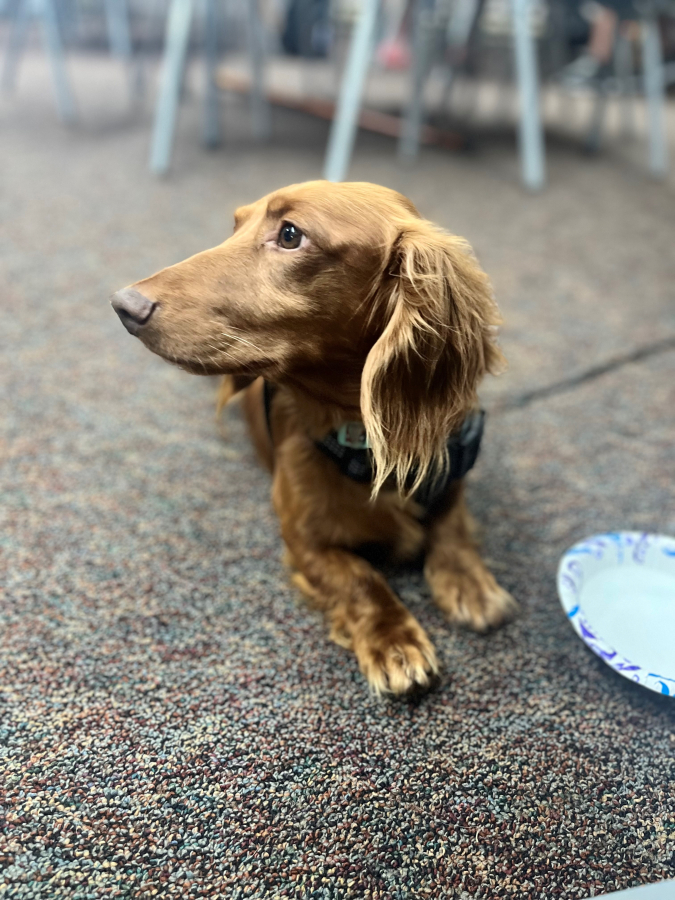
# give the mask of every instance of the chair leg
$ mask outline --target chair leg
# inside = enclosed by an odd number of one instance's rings
[[[265,37],[260,17],[258,0],[248,0],[248,20],[250,55],[252,68],[251,99],[252,128],[255,139],[262,141],[267,140],[271,133],[271,117],[265,89],[265,60],[266,54]]]
[[[411,95],[402,126],[399,142],[399,156],[404,159],[415,159],[419,150],[420,137],[424,116],[424,90],[433,60],[432,36],[433,20],[433,4],[428,0],[418,0],[415,18],[412,72],[412,86]]]
[[[530,20],[531,0],[511,0],[516,68],[520,99],[520,127],[519,132],[522,176],[524,184],[532,190],[540,189],[545,183],[544,147],[540,111],[535,44],[531,33]]]
[[[456,83],[456,70],[454,66],[450,65],[446,65],[443,75],[443,83],[439,108],[442,113],[446,113],[450,108],[452,101],[452,97]]]
[[[446,63],[440,108],[443,111],[448,110],[451,102],[451,97],[456,81],[456,76],[460,65],[464,63],[469,50],[469,46],[476,29],[484,7],[484,0],[454,0],[451,6],[451,10],[446,29],[446,48],[451,52],[451,62]],[[461,64],[456,58],[461,56]]]
[[[163,67],[159,93],[157,99],[149,165],[152,172],[158,175],[165,174],[169,169],[182,81],[193,10],[193,0],[171,0],[167,21]]]
[[[126,62],[130,61],[132,53],[127,0],[105,0],[104,5],[110,51],[114,55]]]
[[[597,153],[600,148],[602,136],[602,132],[609,99],[607,89],[601,85],[597,88],[591,119],[591,123],[585,144],[586,150],[590,153]]]
[[[24,48],[29,25],[32,8],[32,0],[18,0],[15,8],[7,45],[2,75],[2,91],[9,92],[14,89],[19,62]]]
[[[336,111],[329,138],[324,168],[324,177],[330,181],[343,181],[348,170],[355,140],[364,84],[370,61],[374,40],[376,23],[380,0],[363,0],[359,18],[351,39],[348,57],[342,79]]]
[[[65,57],[60,35],[54,0],[37,0],[37,7],[42,24],[44,38],[47,51],[50,60],[56,95],[57,106],[60,118],[65,123],[73,123],[76,119],[76,107],[65,65]]]
[[[635,108],[633,100],[634,83],[635,75],[633,61],[633,51],[631,43],[620,31],[615,39],[614,68],[620,94],[621,132],[623,136],[631,136],[635,134]]]
[[[221,142],[220,109],[220,95],[215,80],[218,57],[218,21],[216,0],[206,0],[205,13],[205,97],[204,104],[203,137],[205,147],[216,148]]]
[[[664,119],[665,101],[665,84],[661,42],[657,17],[651,16],[642,20],[641,28],[643,55],[644,88],[648,107],[649,149],[649,167],[652,174],[658,178],[666,177],[668,169],[668,154]]]
[[[140,106],[143,94],[143,79],[141,63],[139,59],[134,61],[131,37],[128,0],[104,0],[104,5],[107,27],[109,47],[112,55],[121,60],[126,67],[129,90],[130,103],[132,108]]]

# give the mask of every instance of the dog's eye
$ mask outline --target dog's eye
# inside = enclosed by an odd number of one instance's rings
[[[290,222],[283,222],[277,241],[277,245],[284,249],[291,250],[300,248],[303,237],[303,232]]]

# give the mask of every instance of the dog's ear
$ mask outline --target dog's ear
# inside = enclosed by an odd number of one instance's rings
[[[373,489],[374,496],[393,472],[400,491],[412,493],[428,473],[440,472],[448,464],[447,439],[477,402],[476,389],[484,373],[497,371],[504,360],[494,341],[500,319],[489,282],[464,239],[444,233],[425,220],[411,222],[399,235],[375,299],[374,315],[382,316],[383,330],[366,359],[361,382],[361,407],[374,458],[376,473]],[[405,485],[414,466],[414,485]]]

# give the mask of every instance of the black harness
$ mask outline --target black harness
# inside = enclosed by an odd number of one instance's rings
[[[447,446],[449,465],[441,475],[428,475],[414,493],[413,499],[426,509],[432,507],[445,493],[450,484],[463,478],[475,464],[479,451],[484,428],[485,411],[478,410],[469,414],[460,429],[449,437]],[[333,430],[320,440],[314,442],[317,449],[333,461],[344,475],[359,483],[368,484],[373,481],[373,463],[371,449],[349,446],[345,442],[343,437],[340,441],[338,431]],[[271,436],[271,406],[275,387],[265,380],[263,393],[265,413],[268,430]],[[415,479],[414,469],[409,476],[409,483],[413,483]]]

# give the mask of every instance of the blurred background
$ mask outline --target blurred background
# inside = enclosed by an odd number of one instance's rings
[[[426,145],[474,155],[519,133],[521,174],[525,186],[538,189],[547,181],[543,130],[553,139],[591,154],[642,145],[645,166],[658,178],[668,172],[668,134],[673,131],[672,96],[675,80],[675,5],[672,0],[612,0],[610,6],[586,0],[200,0],[1,0],[2,92],[6,112],[40,115],[50,109],[63,123],[86,134],[95,129],[144,129],[148,140],[148,167],[156,174],[167,174],[175,153],[186,152],[174,143],[182,110],[201,106],[200,126],[191,128],[193,139],[212,149],[247,137],[259,143],[274,139],[274,113],[284,109],[304,112],[307,134],[310,117],[334,124],[331,132],[315,128],[327,150],[320,171],[335,181],[348,177],[356,127],[392,138],[392,146],[382,152],[411,162]],[[229,120],[248,105],[252,119],[246,129]]]

